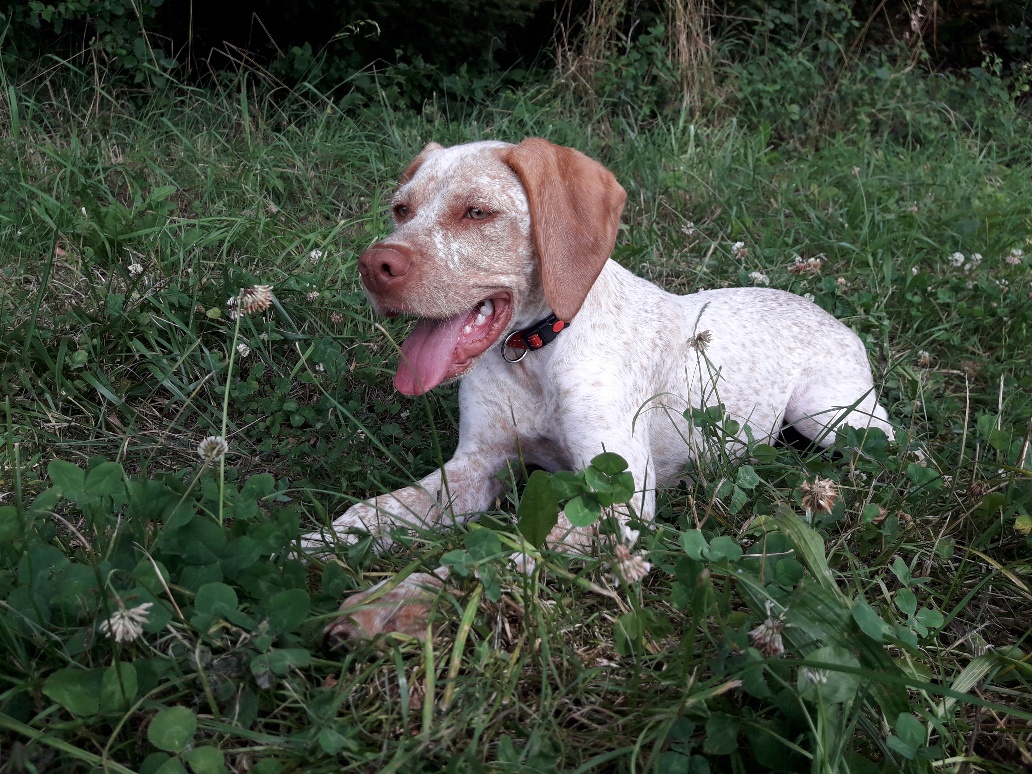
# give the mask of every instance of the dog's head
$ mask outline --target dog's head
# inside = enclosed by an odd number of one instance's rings
[[[516,145],[484,141],[449,148],[428,144],[403,174],[391,205],[395,228],[390,237],[366,250],[358,260],[362,281],[378,313],[416,315],[417,326],[404,344],[395,385],[402,393],[416,395],[469,372],[484,353],[512,329],[549,315],[549,309],[565,322],[573,319],[612,251],[626,194],[607,169],[575,150],[534,137]]]

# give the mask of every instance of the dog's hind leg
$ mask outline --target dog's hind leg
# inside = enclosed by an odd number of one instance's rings
[[[858,341],[860,351],[848,354],[830,368],[826,367],[818,372],[810,372],[804,375],[790,399],[784,415],[784,423],[824,448],[834,443],[837,427],[848,425],[857,429],[877,428],[883,431],[890,439],[894,439],[894,431],[885,408],[878,403],[866,355]]]

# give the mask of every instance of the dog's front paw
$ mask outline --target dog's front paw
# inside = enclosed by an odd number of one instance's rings
[[[376,585],[366,591],[353,594],[342,603],[339,616],[323,629],[325,640],[332,648],[347,640],[373,640],[381,636],[400,635],[425,641],[433,603],[443,587],[443,580],[436,575],[427,573],[413,573],[392,587],[383,590],[396,579],[391,578]]]
[[[598,534],[597,528],[593,525],[588,527],[579,527],[572,525],[564,511],[559,512],[557,522],[550,532],[546,539],[546,545],[555,550],[577,556],[590,556],[594,553],[597,542]]]
[[[304,555],[318,557],[329,557],[334,555],[334,548],[352,546],[368,533],[377,538],[377,548],[382,549],[390,546],[390,538],[379,529],[378,515],[375,508],[365,503],[358,503],[350,508],[333,522],[332,528],[307,533],[300,537],[300,550]]]

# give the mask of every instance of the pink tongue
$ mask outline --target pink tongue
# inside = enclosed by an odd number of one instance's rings
[[[444,380],[453,361],[453,357],[463,325],[469,316],[468,312],[443,320],[419,319],[412,333],[401,345],[401,356],[394,382],[397,391],[407,395],[420,395],[438,385]]]

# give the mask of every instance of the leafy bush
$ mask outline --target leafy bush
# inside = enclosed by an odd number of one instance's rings
[[[43,52],[65,58],[73,58],[84,52],[90,52],[106,59],[105,63],[133,73],[138,82],[155,73],[169,70],[176,64],[148,34],[154,32],[154,19],[164,0],[67,0],[51,3],[35,0],[27,2],[6,0],[0,13],[0,37],[4,42],[4,58],[9,66],[19,59],[33,59]],[[54,46],[56,40],[64,41],[64,46]]]
[[[188,56],[205,65],[195,71],[207,73],[210,67],[235,70],[241,59],[265,68],[292,84],[302,80],[326,88],[360,76],[364,69],[396,64],[415,68],[437,88],[441,78],[465,68],[476,75],[504,72],[525,54],[532,60],[551,32],[547,24],[529,36],[534,42],[516,51],[511,39],[528,36],[521,31],[544,0],[517,0],[500,4],[483,0],[466,0],[445,4],[430,2],[270,2],[186,6],[161,0],[100,0],[65,0],[58,2],[3,0],[0,16],[0,34],[5,42],[4,58],[9,67],[47,55],[73,60],[85,52],[100,57],[105,65],[129,74],[138,82],[169,70]],[[418,105],[432,90],[414,82],[407,84],[403,95]]]
[[[883,13],[878,3],[864,0],[855,4],[854,14],[861,20],[872,19],[877,34],[880,27],[883,35],[890,33],[920,44],[928,50],[934,64],[938,68],[960,70],[979,66],[987,58],[995,58],[1003,62],[1006,74],[1014,74],[1032,60],[1032,3],[1027,0],[951,0],[930,4],[915,3],[898,9],[891,15]]]

